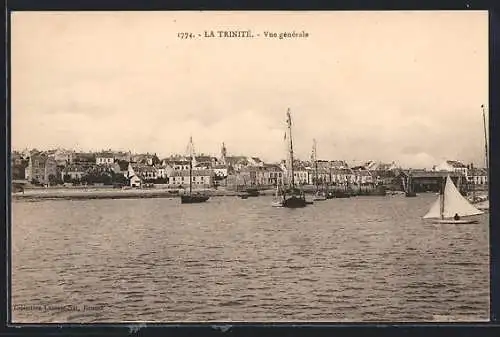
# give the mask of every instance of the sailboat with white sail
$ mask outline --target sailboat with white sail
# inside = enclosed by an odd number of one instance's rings
[[[444,189],[443,187],[438,198],[431,207],[427,214],[422,217],[425,219],[436,219],[433,223],[444,224],[470,224],[477,223],[477,220],[469,217],[482,214],[483,212],[475,207],[464,198],[456,187],[449,175],[446,178]],[[462,219],[462,217],[467,217],[466,219]]]
[[[285,134],[285,141],[287,141],[288,158],[287,161],[287,182],[283,181],[283,185],[281,189],[277,186],[276,200],[272,204],[273,207],[300,208],[305,207],[307,204],[304,192],[295,185],[294,176],[294,161],[293,152],[292,129],[292,123],[290,110],[288,107],[287,114],[287,131]]]

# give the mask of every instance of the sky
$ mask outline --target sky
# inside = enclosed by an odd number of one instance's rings
[[[346,12],[13,12],[11,31],[11,140],[13,149],[35,148],[39,149],[64,148],[86,151],[109,149],[156,153],[161,157],[176,153],[185,154],[190,135],[197,153],[218,155],[223,141],[230,155],[258,156],[271,163],[285,157],[284,137],[287,107],[291,109],[295,157],[309,159],[316,138],[318,159],[341,159],[353,164],[371,160],[397,163],[404,167],[431,167],[445,160],[457,160],[484,166],[484,135],[481,105],[488,103],[488,19],[486,11],[432,12]],[[191,32],[203,35],[205,30],[251,30],[254,38],[209,38],[179,39],[178,32]],[[264,32],[308,32],[308,38],[265,38]]]

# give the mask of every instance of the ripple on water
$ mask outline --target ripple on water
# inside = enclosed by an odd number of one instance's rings
[[[312,320],[317,321],[440,321],[484,318],[489,316],[489,245],[487,215],[477,227],[431,226],[420,219],[435,199],[421,194],[418,198],[359,198],[331,200],[299,210],[278,209],[270,207],[271,198],[214,198],[203,205],[180,205],[177,199],[50,201],[31,203],[16,202],[13,206],[12,304],[68,305],[83,304],[103,306],[104,310],[84,312],[14,311],[13,320],[21,322],[114,322],[126,320],[171,321],[284,321]]]

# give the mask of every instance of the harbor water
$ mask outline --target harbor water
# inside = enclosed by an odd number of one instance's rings
[[[235,197],[213,197],[206,203],[181,205],[179,199],[64,200],[14,201],[12,205],[12,322],[72,322],[77,323],[139,321],[163,322],[226,321],[319,321],[323,322],[410,321],[483,321],[489,318],[489,259],[488,214],[480,215],[480,223],[471,225],[436,225],[421,219],[436,198],[436,194],[422,194],[413,199],[402,196],[362,197],[321,201],[302,209],[271,208],[272,197],[249,198],[245,200]]]

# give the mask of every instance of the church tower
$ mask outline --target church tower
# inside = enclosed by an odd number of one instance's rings
[[[222,144],[221,151],[221,163],[222,165],[226,165],[226,162],[227,150],[225,146],[225,145],[224,141]]]

